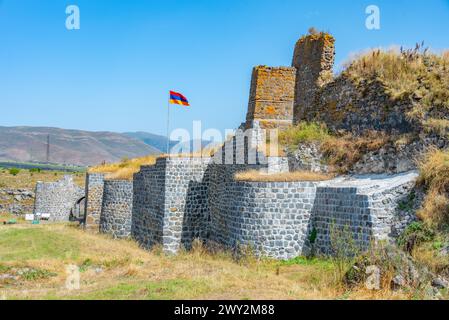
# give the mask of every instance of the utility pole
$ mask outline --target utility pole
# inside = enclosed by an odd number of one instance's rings
[[[50,136],[48,133],[47,138],[47,143],[46,158],[46,163],[49,164],[50,162]]]

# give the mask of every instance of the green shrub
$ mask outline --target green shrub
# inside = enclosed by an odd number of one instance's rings
[[[433,240],[435,236],[435,232],[431,229],[425,224],[421,222],[414,222],[408,226],[398,239],[398,245],[411,254],[415,247],[425,242],[428,242]]]
[[[280,132],[279,137],[280,143],[285,146],[296,148],[300,143],[309,142],[321,142],[325,140],[330,137],[329,132],[325,124],[323,124],[312,122],[300,122],[297,126],[291,127]]]
[[[93,266],[93,261],[90,259],[88,258],[84,260],[79,267],[80,272],[84,272],[89,268]]]
[[[38,280],[45,279],[56,276],[56,274],[51,272],[47,270],[30,268],[23,271],[20,275],[22,279],[29,281],[34,281]]]
[[[313,228],[309,236],[309,241],[311,245],[315,244],[317,237],[317,229],[315,228]]]
[[[39,168],[33,168],[29,169],[29,172],[32,173],[40,173],[41,171],[41,169]]]
[[[14,176],[15,176],[20,173],[20,169],[16,168],[12,168],[10,169],[9,170],[9,174],[13,175]]]

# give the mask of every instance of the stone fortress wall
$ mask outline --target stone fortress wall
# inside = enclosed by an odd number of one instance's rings
[[[358,246],[366,248],[372,241],[388,239],[402,230],[410,220],[402,217],[397,205],[406,198],[413,187],[417,175],[414,171],[389,176],[381,175],[342,177],[324,182],[254,182],[236,181],[234,174],[252,169],[271,174],[290,171],[294,167],[286,157],[266,157],[258,145],[265,139],[263,129],[283,127],[304,120],[315,120],[319,109],[323,114],[322,118],[331,126],[364,129],[377,127],[377,122],[367,123],[363,116],[371,106],[360,106],[361,112],[339,115],[339,103],[358,102],[358,93],[341,90],[347,85],[332,78],[334,39],[323,33],[300,38],[294,50],[293,67],[256,67],[253,71],[246,122],[239,128],[246,131],[226,141],[221,149],[209,158],[159,158],[153,166],[143,166],[131,181],[107,181],[102,174],[87,174],[85,223],[115,237],[131,237],[146,249],[161,245],[166,253],[175,254],[182,247],[189,249],[195,239],[234,249],[249,247],[258,255],[282,259],[292,258],[316,250],[325,253],[332,253],[332,238],[334,230],[346,229]],[[404,125],[400,118],[396,123],[390,122],[384,126],[397,126],[399,131]]]
[[[253,70],[250,92],[246,126],[247,128],[251,127],[252,122],[255,118],[259,120],[262,128],[273,128],[286,127],[292,125],[293,121],[293,103],[295,90],[296,68],[284,67],[278,67],[256,66]]]
[[[133,197],[133,182],[125,180],[105,180],[104,182],[102,206],[101,208],[100,223],[99,228],[100,232],[112,235],[115,238],[128,238],[131,234],[131,229]]]
[[[42,214],[49,214],[50,216],[49,221],[68,221],[72,212],[73,212],[78,201],[84,197],[84,191],[74,183],[72,175],[66,175],[61,181],[46,183],[37,181],[35,193],[35,201],[33,213],[36,217]]]
[[[104,186],[105,175],[97,173],[87,173],[86,176],[85,190],[86,198],[84,221],[85,226],[95,228],[99,226],[100,222],[100,218],[102,206]]]
[[[161,244],[166,252],[176,253],[182,245],[189,249],[194,238],[205,240],[207,236],[208,210],[207,194],[208,186],[207,170],[210,159],[204,159],[178,158],[174,159],[166,158],[160,158],[154,166],[142,167],[141,171],[134,176],[134,184],[135,194],[133,206],[133,219],[132,236],[146,248],[150,248],[157,244]]]
[[[405,199],[413,186],[417,174],[413,172],[395,176],[375,176],[354,178],[346,181],[339,179],[326,182],[253,182],[235,181],[234,174],[239,171],[264,167],[260,165],[223,165],[210,163],[213,159],[163,158],[153,167],[144,167],[134,178],[134,204],[132,225],[133,231],[132,236],[147,249],[160,244],[165,253],[176,254],[180,248],[190,249],[193,241],[197,239],[230,248],[246,247],[251,248],[256,255],[284,259],[292,258],[310,252],[309,238],[313,229],[317,232],[316,248],[321,252],[328,253],[332,252],[331,239],[333,228],[340,230],[347,226],[358,247],[367,248],[372,241],[388,239],[392,235],[397,217],[396,207],[400,201]]]

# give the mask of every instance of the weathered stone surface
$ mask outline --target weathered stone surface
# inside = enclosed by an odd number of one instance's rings
[[[293,120],[293,106],[296,69],[289,67],[278,67],[256,66],[253,70],[251,85],[246,127],[251,128],[253,120],[258,120],[263,128],[275,128],[288,126],[292,124]]]
[[[302,37],[296,44],[294,52],[292,66],[296,68],[295,100],[294,105],[294,122],[297,123],[303,120],[310,120],[310,114],[315,114],[315,103],[318,98],[318,94],[321,88],[333,78],[333,68],[335,53],[334,38],[326,33],[319,34]]]
[[[34,208],[34,215],[46,214],[50,214],[50,221],[69,221],[70,215],[78,200],[84,197],[84,190],[76,185],[73,181],[73,176],[67,175],[61,181],[47,183],[41,182],[36,183],[36,196]]]
[[[9,212],[10,214],[17,215],[31,214],[35,206],[31,203],[35,196],[34,192],[30,190],[26,189],[18,188],[20,189],[0,188],[0,212]]]
[[[439,277],[432,279],[432,286],[438,289],[445,289],[449,287],[449,282],[446,280],[440,277]]]
[[[379,271],[378,276],[383,277],[392,274],[393,276],[389,285],[392,289],[396,290],[408,288],[423,288],[432,283],[433,275],[425,268],[419,267],[411,257],[396,247],[391,245],[387,245],[378,247],[358,257],[353,267],[346,273],[345,278],[346,283],[350,285],[356,285],[363,284],[369,276],[366,268],[373,266]],[[386,289],[379,286],[383,283],[381,277],[378,284],[380,289]]]
[[[303,143],[305,144],[300,144],[296,150],[288,152],[288,159],[289,171],[301,171],[324,172],[328,172],[329,168],[325,163],[325,159],[319,149],[319,143]]]
[[[105,180],[104,184],[102,205],[100,219],[100,232],[107,234],[109,234],[115,238],[126,238],[130,237],[131,233],[132,208],[133,202],[133,182],[124,180]]]
[[[362,174],[377,173],[392,173],[390,174],[405,172],[416,169],[418,161],[429,149],[437,147],[438,148],[445,148],[449,145],[449,141],[442,139],[435,135],[430,135],[405,144],[397,144],[389,143],[378,150],[366,153],[354,166],[351,171],[354,173]]]
[[[86,176],[85,192],[86,196],[86,201],[84,222],[87,227],[91,227],[95,228],[99,226],[103,198],[104,180],[104,174],[92,173],[87,173]]]

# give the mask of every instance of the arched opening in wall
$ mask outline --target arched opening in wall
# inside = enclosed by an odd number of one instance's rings
[[[84,195],[82,198],[78,199],[74,205],[71,210],[70,217],[70,221],[77,221],[81,223],[84,222],[85,217],[84,216],[85,212],[86,198]]]

